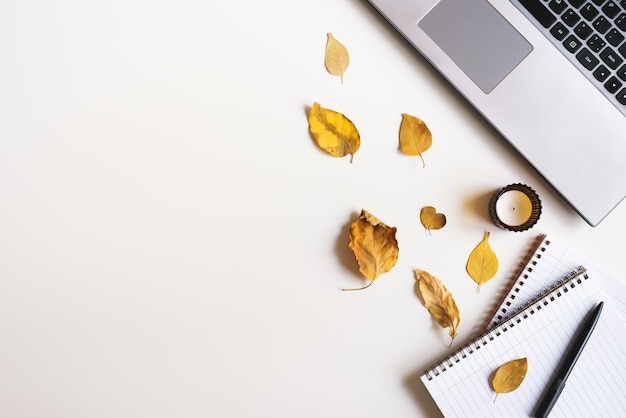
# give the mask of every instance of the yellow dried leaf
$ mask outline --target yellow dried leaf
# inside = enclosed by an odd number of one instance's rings
[[[420,215],[420,219],[425,228],[430,232],[432,230],[437,230],[443,228],[446,224],[446,216],[442,213],[438,213],[434,207],[430,206],[426,206],[421,209]]]
[[[349,54],[347,48],[341,43],[329,32],[327,35],[327,42],[325,52],[325,65],[328,72],[333,75],[341,77],[341,81],[343,84],[343,77],[348,67],[350,59],[349,58]]]
[[[491,248],[488,242],[490,233],[486,232],[482,241],[474,249],[469,256],[466,267],[467,272],[478,285],[477,292],[481,291],[479,286],[494,277],[498,269],[498,260],[496,255]]]
[[[402,113],[402,120],[399,135],[400,148],[402,152],[408,155],[419,155],[422,161],[424,168],[425,164],[422,154],[430,148],[432,144],[432,134],[424,121],[414,116]]]
[[[443,328],[447,328],[451,339],[450,346],[457,335],[458,329],[460,322],[460,316],[458,308],[452,295],[438,278],[423,270],[417,269],[414,273],[417,281],[419,292],[424,305],[431,315],[434,320]]]
[[[508,393],[514,391],[520,386],[524,379],[528,369],[528,364],[527,357],[515,360],[509,361],[498,368],[493,376],[492,382],[492,386],[496,394],[495,401],[500,393]]]
[[[318,146],[327,153],[335,157],[343,157],[347,155],[351,155],[351,162],[354,155],[360,147],[360,136],[358,131],[354,124],[346,117],[341,113],[328,109],[322,108],[318,103],[314,103],[309,113],[308,119],[309,125],[309,129]]]
[[[370,281],[367,285],[361,288],[355,289],[342,289],[345,290],[360,290],[369,287],[379,275],[390,271],[396,263],[399,251],[398,244],[395,236],[397,228],[386,225],[366,210],[362,210],[358,219],[351,224],[349,248],[353,251],[359,266],[360,272]]]

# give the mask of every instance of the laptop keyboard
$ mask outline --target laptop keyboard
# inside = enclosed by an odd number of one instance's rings
[[[531,20],[581,72],[622,112],[626,116],[626,0],[511,0],[514,4],[521,5]]]

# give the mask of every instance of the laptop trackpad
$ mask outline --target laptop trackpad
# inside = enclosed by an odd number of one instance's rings
[[[441,0],[432,10],[419,21],[418,25],[478,86],[484,93],[488,93],[532,51],[532,47],[486,0]]]

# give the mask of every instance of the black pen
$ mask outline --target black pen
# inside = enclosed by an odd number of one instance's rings
[[[554,379],[551,383],[537,407],[535,413],[535,417],[539,418],[547,417],[558,399],[565,385],[567,379],[590,337],[599,319],[604,303],[600,302],[587,317],[581,325],[573,343],[566,354]]]

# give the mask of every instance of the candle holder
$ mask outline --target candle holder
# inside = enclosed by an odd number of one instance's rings
[[[500,228],[516,232],[528,230],[536,224],[540,217],[542,208],[540,199],[536,192],[529,186],[519,183],[515,183],[502,188],[495,192],[492,196],[489,203],[489,215],[493,222]]]

